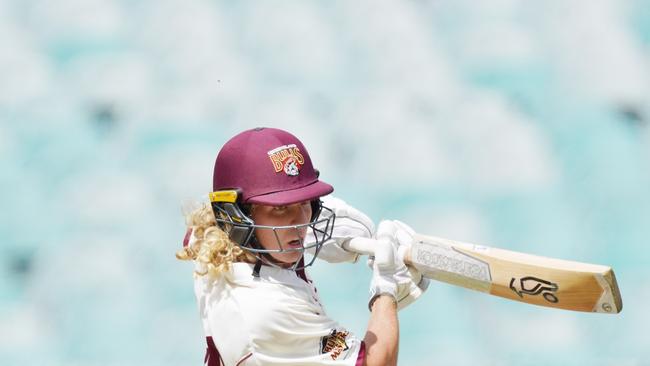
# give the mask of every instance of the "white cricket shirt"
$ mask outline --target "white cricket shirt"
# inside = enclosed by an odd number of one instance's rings
[[[224,365],[362,365],[365,352],[365,347],[362,341],[326,315],[313,284],[307,276],[303,279],[294,271],[262,265],[259,278],[252,277],[253,265],[246,263],[235,263],[230,271],[214,281],[207,276],[195,276],[195,291],[206,337],[214,342]],[[219,365],[216,353],[209,348],[206,357],[206,366]]]

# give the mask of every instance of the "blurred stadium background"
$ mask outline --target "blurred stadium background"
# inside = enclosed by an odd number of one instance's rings
[[[457,1],[284,1],[250,2],[191,0],[0,0],[0,313],[0,365],[200,365],[205,347],[191,287],[191,266],[173,258],[184,233],[180,207],[184,200],[200,199],[210,190],[213,159],[223,142],[242,129],[263,125],[288,129],[305,141],[324,179],[335,186],[337,195],[367,212],[373,219],[396,218],[409,223],[420,232],[536,254],[610,265],[616,269],[624,301],[623,313],[613,316],[565,312],[519,304],[442,284],[433,284],[426,296],[401,314],[401,365],[650,365],[650,248],[650,2],[646,0]],[[365,331],[368,272],[363,264],[335,266],[320,262],[312,270],[330,315],[360,335]]]

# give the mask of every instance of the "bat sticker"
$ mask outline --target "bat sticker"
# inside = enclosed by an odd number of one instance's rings
[[[520,278],[518,285],[519,285],[519,290],[515,284],[516,279],[512,277],[509,288],[521,298],[523,298],[523,294],[534,296],[541,294],[549,303],[558,303],[559,300],[555,294],[559,288],[557,284],[545,280],[530,276]]]

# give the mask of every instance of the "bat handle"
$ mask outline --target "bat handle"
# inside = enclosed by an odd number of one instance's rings
[[[379,249],[378,246],[382,246],[376,240],[367,238],[359,237],[348,239],[348,240],[342,243],[342,248],[347,251],[363,255],[374,256],[377,250]],[[411,246],[409,245],[404,247],[403,260],[406,265],[413,265],[411,259]]]
[[[377,245],[377,241],[373,239],[366,238],[360,237],[356,237],[347,240],[342,243],[342,248],[347,251],[359,254],[374,256]]]

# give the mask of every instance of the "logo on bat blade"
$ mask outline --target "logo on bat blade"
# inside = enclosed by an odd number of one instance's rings
[[[516,282],[516,277],[511,279],[509,288],[521,298],[523,298],[523,294],[534,296],[542,294],[545,300],[551,303],[557,303],[559,300],[555,294],[559,288],[557,284],[545,280],[530,276],[520,278],[518,282]]]

